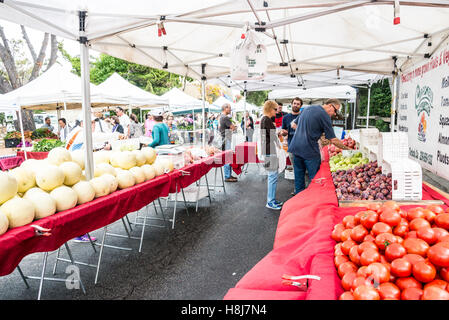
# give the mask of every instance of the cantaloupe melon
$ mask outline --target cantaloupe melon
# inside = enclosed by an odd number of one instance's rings
[[[72,161],[67,161],[58,166],[63,171],[64,175],[64,185],[71,186],[72,186],[81,180],[82,173],[82,169],[81,168],[76,162]]]
[[[27,192],[22,196],[26,198],[29,195],[37,193],[45,193],[47,192],[38,187],[34,187],[27,190]]]
[[[71,161],[72,160],[70,152],[66,149],[62,147],[58,147],[49,151],[47,158],[47,161],[51,164],[58,166],[62,163],[67,161]]]
[[[100,164],[96,164],[94,168],[94,176],[97,177],[101,176],[107,173],[112,175],[115,176],[116,174],[116,172],[113,166],[112,166],[108,163],[98,163]]]
[[[3,172],[0,172],[0,204],[2,204],[12,198],[17,194],[18,190],[18,183],[16,179],[7,173]]]
[[[111,163],[114,167],[118,167],[122,169],[127,170],[137,165],[136,155],[129,151],[124,151],[122,152],[118,152],[114,153],[111,157]]]
[[[85,167],[85,151],[81,149],[77,149],[77,150],[71,152],[72,161],[77,163],[81,168],[83,171]]]
[[[145,147],[141,149],[141,152],[145,155],[146,159],[146,163],[149,164],[153,164],[156,159],[157,155],[156,151],[153,148],[149,147]]]
[[[148,180],[149,180],[153,179],[156,175],[156,172],[152,165],[146,164],[141,167],[144,173],[146,182]]]
[[[111,151],[101,150],[93,153],[93,159],[95,164],[104,163],[105,163],[109,164],[110,162]]]
[[[15,197],[5,202],[0,208],[0,212],[1,210],[6,216],[8,218],[9,228],[13,228],[23,226],[30,223],[34,220],[35,214],[35,210],[33,204],[30,200],[23,198]]]
[[[70,209],[76,206],[78,199],[77,193],[70,187],[62,185],[54,189],[50,192],[50,196],[55,200],[56,204],[56,208],[58,212]]]
[[[106,173],[101,176],[102,179],[106,180],[109,186],[109,193],[115,192],[117,190],[118,186],[118,182],[117,178],[113,175],[108,173]]]
[[[47,217],[53,215],[56,211],[56,202],[51,195],[45,192],[36,192],[32,193],[28,193],[23,197],[32,202],[35,210],[35,219],[39,219]]]
[[[89,181],[80,181],[71,188],[77,193],[78,199],[77,204],[79,205],[88,202],[92,201],[95,197],[95,191]]]
[[[58,166],[54,165],[44,165],[37,171],[36,176],[36,182],[37,186],[46,191],[51,191],[59,186],[63,185],[65,177],[63,172]]]
[[[5,234],[9,227],[9,223],[8,219],[4,213],[0,210],[0,235]]]
[[[118,169],[116,179],[117,177],[118,185],[119,189],[124,189],[135,185],[135,178],[133,174],[130,171],[126,170],[119,170]]]
[[[110,187],[108,181],[99,177],[97,177],[90,180],[90,183],[95,191],[95,198],[101,197],[109,194]]]
[[[140,150],[133,150],[132,152],[136,157],[136,165],[139,167],[145,164],[147,160],[145,154]]]
[[[152,164],[154,165],[152,165],[155,170],[156,174],[156,176],[159,176],[165,173],[165,168],[161,162],[159,161],[157,161]]]
[[[10,175],[15,178],[18,184],[18,191],[19,193],[23,193],[25,192],[36,185],[34,173],[26,168],[21,167],[17,167],[10,171],[9,172]]]
[[[136,166],[129,169],[129,170],[134,176],[136,185],[137,184],[139,184],[145,181],[145,175],[141,167]]]

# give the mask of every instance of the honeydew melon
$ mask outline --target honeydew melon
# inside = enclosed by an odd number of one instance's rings
[[[124,189],[132,186],[136,183],[134,175],[129,171],[127,170],[119,170],[118,169],[116,178],[117,176],[118,185],[119,189]]]
[[[18,183],[16,179],[10,175],[6,173],[2,172],[0,172],[0,204],[2,204],[14,197],[17,193],[18,191]]]
[[[156,172],[153,166],[149,164],[146,164],[141,167],[143,171],[145,176],[145,180],[147,181],[152,179],[156,176]]]
[[[50,196],[55,200],[56,204],[56,209],[58,212],[70,209],[76,206],[78,201],[78,196],[76,192],[70,187],[62,185],[54,189],[50,192]]]
[[[62,147],[58,147],[49,151],[47,158],[47,161],[51,164],[58,166],[64,162],[70,161],[72,160],[70,152],[66,149]]]
[[[95,198],[101,197],[109,194],[110,187],[108,182],[106,179],[102,179],[102,177],[97,177],[90,180],[90,183],[95,191]]]
[[[146,159],[146,163],[149,164],[153,164],[156,159],[157,155],[156,151],[151,147],[145,147],[141,149],[141,152],[145,155]]]
[[[45,191],[51,191],[59,186],[63,185],[65,178],[64,172],[56,165],[44,165],[36,174],[36,185]]]
[[[24,198],[31,201],[34,207],[35,211],[35,219],[39,219],[47,217],[53,215],[56,211],[56,202],[49,193],[43,192],[26,193]]]
[[[96,194],[94,189],[92,185],[91,185],[89,181],[81,181],[71,187],[77,194],[78,199],[77,202],[78,205],[91,201],[94,199]]]
[[[36,185],[34,173],[28,169],[21,167],[17,167],[10,171],[9,172],[10,175],[15,178],[18,184],[18,191],[19,193],[23,193],[25,192]]]
[[[4,213],[8,219],[9,228],[13,228],[23,226],[30,223],[34,220],[35,216],[35,211],[33,203],[28,199],[17,197],[15,197],[5,202],[0,208],[0,211]]]
[[[64,185],[71,186],[72,186],[81,180],[82,173],[82,169],[76,162],[72,161],[68,161],[61,164],[59,167],[63,172],[64,174]]]
[[[136,166],[129,169],[130,172],[134,175],[135,179],[135,184],[139,184],[145,181],[145,176],[144,172],[141,167]]]

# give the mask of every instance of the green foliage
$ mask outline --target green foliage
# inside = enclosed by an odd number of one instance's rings
[[[43,139],[33,145],[33,152],[47,152],[57,147],[63,147],[65,146],[65,142],[63,142],[57,139]]]
[[[390,128],[389,123],[386,122],[381,119],[377,119],[375,123],[375,127],[381,132],[389,132],[390,130]]]
[[[371,88],[370,107],[370,115],[382,117],[389,117],[391,113],[391,105],[392,99],[391,92],[389,84],[388,79],[385,79],[373,84]],[[367,87],[359,89],[360,97],[360,106],[359,115],[362,116],[367,114],[368,91]]]
[[[254,91],[252,92],[247,92],[247,96],[246,99],[248,102],[253,104],[257,106],[262,106],[268,97],[268,95],[269,91]],[[243,95],[243,92],[241,92],[241,95]]]

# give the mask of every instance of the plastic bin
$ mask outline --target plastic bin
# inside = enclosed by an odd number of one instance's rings
[[[420,164],[413,160],[406,158],[394,160],[383,159],[382,163],[382,173],[387,174],[391,173],[392,179],[392,200],[422,200],[422,170]]]
[[[362,153],[364,157],[368,158],[370,162],[373,161],[377,161],[379,160],[378,153],[379,146],[377,145],[366,145],[362,147]]]
[[[367,129],[360,129],[360,148],[362,148],[365,146],[379,145],[379,130],[376,128],[371,128]]]
[[[408,137],[407,133],[401,132],[386,132],[380,134],[379,145],[379,161],[382,161],[383,159],[392,160],[390,161],[399,159],[408,158]]]
[[[185,161],[184,154],[183,150],[169,146],[167,145],[168,148],[161,148],[164,146],[160,146],[160,148],[156,147],[157,159],[164,159],[171,160],[173,164],[175,169],[180,169],[184,167],[185,165]]]

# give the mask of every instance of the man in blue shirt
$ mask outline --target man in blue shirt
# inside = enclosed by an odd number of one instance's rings
[[[302,111],[300,116],[295,119],[292,124],[293,128],[297,127],[294,135],[289,145],[288,151],[294,155],[295,195],[305,189],[305,171],[308,171],[309,178],[312,180],[318,171],[321,163],[321,154],[319,148],[318,142],[323,132],[326,138],[333,144],[342,149],[347,150],[349,149],[336,137],[332,126],[331,117],[336,116],[342,106],[338,99],[329,99],[322,105],[315,105],[307,107]]]

